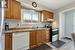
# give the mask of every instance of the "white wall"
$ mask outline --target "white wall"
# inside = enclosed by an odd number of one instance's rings
[[[2,42],[1,39],[2,41],[1,36],[1,26],[2,14],[2,9],[0,7],[0,50],[2,45],[1,42]]]
[[[59,13],[65,10],[75,7],[75,2],[73,2],[69,4],[58,9],[57,8],[54,12],[55,14],[54,18],[55,16],[56,21],[57,25],[56,23],[57,27],[59,27]]]
[[[75,11],[74,9],[73,18],[73,32],[75,32]]]
[[[54,12],[54,21],[52,25],[53,25],[53,28],[59,28],[59,17],[57,15],[59,14],[55,14],[58,12]]]
[[[64,37],[64,35],[63,32],[65,31],[63,29],[64,29],[64,27],[62,27],[63,26],[63,24],[61,24],[62,21],[59,21],[63,19],[62,17],[63,17],[63,15],[61,15],[61,16],[59,14],[68,9],[70,9],[75,7],[75,2],[73,2],[69,4],[60,8],[55,10],[54,12],[55,13],[55,16],[54,16],[56,20],[56,26],[59,27],[59,35],[60,35],[60,38]],[[62,18],[62,19],[59,18]],[[60,17],[59,16],[60,16]],[[61,26],[60,26],[61,25]]]
[[[1,32],[1,26],[2,14],[2,9],[0,7],[0,32]],[[0,34],[1,34],[1,33],[0,33]]]
[[[59,19],[59,39],[63,38],[64,36],[64,20],[65,22],[64,14],[60,13],[59,16],[60,16]]]

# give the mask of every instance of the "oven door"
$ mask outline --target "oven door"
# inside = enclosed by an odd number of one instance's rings
[[[52,42],[56,41],[57,39],[58,41],[58,34],[59,30],[57,29],[53,29],[52,32]]]

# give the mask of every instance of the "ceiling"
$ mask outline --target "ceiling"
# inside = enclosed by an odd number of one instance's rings
[[[75,0],[18,0],[21,2],[26,3],[31,5],[32,1],[35,1],[38,5],[39,7],[40,5],[49,9],[50,9],[54,10],[62,7],[71,3],[75,1]]]

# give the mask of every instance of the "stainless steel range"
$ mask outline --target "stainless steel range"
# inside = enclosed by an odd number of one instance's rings
[[[55,40],[59,40],[59,36],[58,38],[59,34],[58,36],[59,32],[59,30],[60,29],[56,28],[52,30],[52,42],[57,41]]]
[[[49,33],[50,31],[50,37],[49,41],[52,42],[58,40],[58,36],[59,30],[60,29],[56,28],[53,29],[51,25],[46,25],[48,26],[45,25],[46,28],[50,28]]]

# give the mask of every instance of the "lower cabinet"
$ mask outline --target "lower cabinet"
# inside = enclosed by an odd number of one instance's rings
[[[42,30],[41,35],[42,44],[43,43],[48,43],[50,38],[50,34],[49,30]]]
[[[36,45],[36,39],[37,41],[36,36],[36,31],[31,31],[30,34],[30,43],[29,41],[30,45],[29,44],[30,48],[32,48],[36,47],[37,43]]]
[[[5,50],[25,50],[29,49],[29,32],[18,32],[16,33],[6,33],[5,36]]]
[[[37,45],[40,45],[42,42],[42,31],[40,30],[38,31],[36,31],[36,39]]]
[[[48,30],[46,30],[46,42],[50,42],[50,31]]]
[[[12,50],[12,34],[8,33],[6,34],[5,35],[5,48],[3,49],[8,50]]]
[[[44,30],[42,30],[42,42],[45,43],[46,43],[46,31]]]
[[[33,48],[45,43],[48,43],[50,38],[49,39],[50,35],[49,37],[50,33],[49,35],[49,30],[36,30],[38,31],[34,31],[30,32],[30,48]]]
[[[5,36],[5,50],[25,50],[33,48],[45,43],[49,42],[49,38],[50,40],[49,36],[50,38],[49,34],[50,36],[49,31],[50,30],[36,30],[34,31],[26,32],[22,32],[10,33],[6,33]]]

